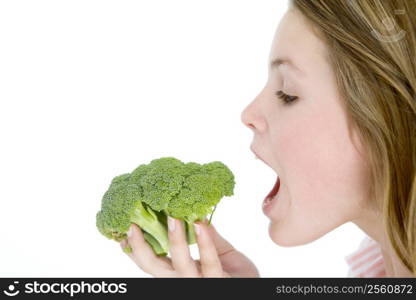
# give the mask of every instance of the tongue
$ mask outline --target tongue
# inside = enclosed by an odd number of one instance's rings
[[[277,194],[280,184],[280,179],[277,175],[277,178],[274,186],[267,196],[266,195],[265,200],[270,197],[271,198],[275,195]]]

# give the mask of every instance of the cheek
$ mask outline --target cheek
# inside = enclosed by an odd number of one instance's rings
[[[275,126],[277,130],[273,138],[275,153],[276,165],[280,167],[281,188],[278,201],[280,201],[272,212],[271,221],[269,225],[269,235],[276,244],[283,246],[292,246],[305,244],[315,240],[345,223],[354,219],[361,213],[362,202],[366,200],[363,192],[368,184],[363,161],[349,137],[346,121],[342,112],[334,110],[314,115],[309,109],[307,113],[301,113],[298,109],[296,116],[292,115],[284,121],[280,119],[281,124]]]
[[[287,195],[291,202],[292,210],[297,210],[302,214],[306,212],[321,218],[323,211],[333,210],[332,212],[343,210],[345,214],[350,213],[354,208],[361,197],[365,178],[362,159],[354,147],[349,137],[346,119],[342,111],[335,107],[324,111],[303,113],[299,112],[296,117],[292,117],[291,122],[285,122],[285,125],[280,126],[274,140],[275,142],[274,149],[278,149],[277,160],[281,168],[281,178],[286,190]]]

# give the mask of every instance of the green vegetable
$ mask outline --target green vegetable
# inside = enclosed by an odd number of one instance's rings
[[[196,240],[193,223],[197,221],[202,221],[211,213],[211,218],[217,205],[223,196],[232,196],[235,184],[234,176],[228,167],[221,162],[217,161],[201,165],[193,162],[184,163],[173,157],[163,157],[141,165],[131,172],[114,177],[108,189],[103,195],[101,203],[101,209],[96,215],[96,225],[100,233],[108,238],[119,242],[127,237],[126,235],[131,223],[137,224],[143,231],[144,237],[157,255],[166,256],[169,249],[169,242],[167,228],[167,215],[182,220],[186,233],[188,244],[195,244]],[[131,253],[131,248],[127,247],[123,250]]]

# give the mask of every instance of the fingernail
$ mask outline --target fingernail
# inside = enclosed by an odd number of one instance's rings
[[[194,228],[197,235],[200,235],[201,229],[199,224],[194,223]]]
[[[169,231],[173,232],[175,228],[175,220],[172,218],[168,216],[168,225]]]
[[[130,225],[129,229],[127,233],[127,235],[130,239],[132,237],[133,229],[133,225]]]

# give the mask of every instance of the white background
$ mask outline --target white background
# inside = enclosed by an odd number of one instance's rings
[[[163,156],[173,156],[187,162],[205,163],[216,160],[224,162],[234,172],[236,179],[235,196],[222,199],[212,219],[217,230],[256,264],[262,277],[344,277],[347,273],[346,255],[355,250],[364,235],[354,224],[346,224],[312,243],[297,247],[281,247],[273,243],[268,235],[268,220],[261,211],[261,201],[275,183],[275,172],[254,157],[249,148],[253,133],[241,123],[241,112],[263,87],[267,76],[267,61],[273,35],[280,18],[286,10],[287,1],[98,1],[67,1],[0,1],[0,188],[0,276],[55,276],[148,277],[121,250],[118,244],[100,235],[95,226],[95,215],[100,207],[101,198],[114,176],[131,171],[138,165]],[[191,248],[194,259],[199,257],[194,244]]]

